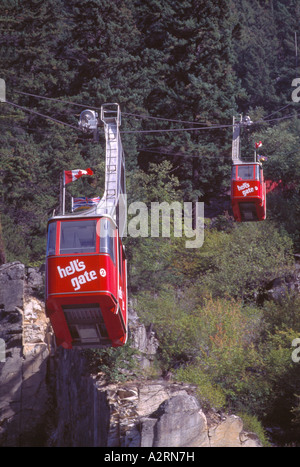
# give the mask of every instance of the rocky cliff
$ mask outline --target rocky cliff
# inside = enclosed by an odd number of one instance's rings
[[[244,432],[242,420],[238,416],[213,412],[205,413],[194,395],[193,386],[162,380],[138,380],[107,385],[96,375],[90,375],[84,354],[77,350],[69,351],[55,348],[51,327],[45,315],[41,293],[43,289],[43,273],[33,268],[27,268],[19,262],[0,265],[0,446],[46,446],[145,447],[260,447],[256,434]],[[153,333],[140,324],[136,315],[130,314],[130,323],[133,343],[140,351],[139,364],[144,368],[150,366],[158,345]]]

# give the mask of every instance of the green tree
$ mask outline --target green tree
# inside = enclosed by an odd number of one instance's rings
[[[203,286],[208,288],[214,295],[229,296],[248,300],[249,298],[253,299],[258,293],[262,291],[268,282],[277,277],[285,274],[293,264],[292,247],[292,243],[287,235],[282,235],[277,230],[274,224],[267,222],[262,223],[257,223],[237,225],[229,235],[223,244],[223,250],[217,258],[214,254],[212,259],[213,269],[204,274],[201,280]]]
[[[238,103],[241,111],[247,112],[251,109],[260,106],[269,112],[283,106],[290,101],[292,79],[296,77],[295,38],[299,22],[299,5],[297,1],[277,0],[262,1],[256,0],[251,2],[247,0],[239,1],[231,0],[232,14],[236,22],[233,38],[233,44],[235,53],[234,68],[245,92],[245,94],[238,97]]]
[[[173,120],[168,125],[171,130],[180,127],[196,128],[198,124],[205,127],[225,121],[230,125],[235,104],[234,94],[238,88],[232,68],[231,27],[228,3],[224,2],[167,1],[163,3],[153,0],[142,3],[137,2],[139,17],[138,26],[141,31],[145,46],[145,53],[154,60],[157,68],[157,79],[155,85],[147,97],[145,105],[150,115],[158,116]],[[175,166],[180,166],[175,173],[180,179],[184,190],[186,200],[196,200],[205,193],[207,194],[222,187],[224,159],[228,137],[226,130],[215,131],[211,129],[207,131],[166,132],[156,135],[146,136],[144,146],[162,153],[171,151]],[[155,127],[166,129],[167,123],[155,121]],[[148,120],[147,126],[150,131],[153,126],[153,120]],[[176,120],[185,121],[180,126]],[[142,153],[145,159],[150,153]]]
[[[162,237],[160,232],[159,237],[151,237],[151,203],[156,202],[160,203],[165,202],[170,204],[174,201],[180,202],[181,198],[178,189],[178,180],[172,173],[173,169],[169,162],[165,161],[160,164],[155,164],[151,165],[148,173],[138,170],[133,173],[128,181],[127,187],[129,195],[128,198],[128,205],[134,207],[134,202],[142,203],[147,212],[140,211],[137,204],[136,209],[128,215],[128,226],[129,236],[125,241],[129,267],[130,286],[132,291],[136,291],[149,288],[153,290],[158,289],[162,286],[164,282],[172,281],[176,281],[181,273],[174,266],[174,259],[177,249],[176,247],[177,243],[174,237],[174,230],[173,217],[170,218],[170,238]],[[130,233],[131,226],[136,233],[136,237]],[[160,225],[162,220],[160,216]],[[145,216],[141,216],[144,212]]]
[[[279,227],[284,227],[291,237],[294,244],[294,249],[297,253],[300,247],[299,224],[299,206],[300,168],[299,135],[299,120],[295,118],[280,123],[273,127],[266,127],[254,133],[253,140],[263,142],[262,153],[268,156],[268,160],[264,164],[264,175],[266,180],[278,183],[278,188],[267,194],[267,202],[268,218],[274,220]]]

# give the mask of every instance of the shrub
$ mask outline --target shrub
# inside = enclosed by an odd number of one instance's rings
[[[223,391],[218,385],[213,383],[210,378],[206,373],[201,370],[199,366],[190,365],[183,368],[178,369],[176,372],[176,379],[179,381],[183,381],[191,384],[197,386],[196,392],[197,396],[204,408],[214,408],[218,410],[225,408],[226,404],[226,396]]]
[[[265,431],[261,423],[257,418],[257,417],[244,412],[242,413],[238,413],[237,415],[242,419],[243,423],[243,427],[245,431],[251,432],[255,433],[258,437],[263,447],[270,447],[270,443],[268,439]]]
[[[205,274],[202,278],[202,282],[204,286],[209,288],[214,296],[228,296],[240,299],[246,299],[253,298],[260,291],[264,288],[266,284],[276,277],[278,277],[285,273],[293,263],[292,248],[292,243],[289,237],[285,234],[279,233],[274,224],[267,221],[263,223],[247,223],[236,225],[231,234],[226,235],[228,241],[223,241],[223,251],[217,250],[218,254],[214,254],[213,259],[214,267]]]
[[[89,368],[92,374],[101,373],[105,378],[108,383],[112,382],[123,381],[132,378],[132,373],[136,370],[137,366],[136,360],[132,357],[137,354],[137,350],[133,349],[128,344],[124,346],[116,348],[90,349],[84,351],[88,362]]]

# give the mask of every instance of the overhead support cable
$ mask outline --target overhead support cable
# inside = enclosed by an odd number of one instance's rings
[[[48,119],[56,123],[61,124],[65,126],[67,126],[76,130],[80,129],[79,128],[75,126],[59,120],[55,118],[41,113],[25,107],[19,105],[12,102],[6,100],[5,103],[13,106],[14,107],[19,109],[25,112],[31,113],[38,116]]]
[[[232,128],[234,124],[214,124],[208,125],[202,126],[198,126],[179,128],[169,128],[142,130],[144,129],[130,130],[121,130],[120,133],[135,133],[148,134],[155,133],[178,132],[214,130]],[[6,100],[5,103],[6,103],[26,112],[28,112],[53,121],[53,122],[67,126],[76,130],[82,130],[78,127],[73,125],[59,120],[55,118],[41,113]],[[289,107],[293,103],[289,103],[265,117],[253,122],[253,125],[257,124],[277,122],[287,119],[292,118],[300,112],[289,114],[285,116],[269,119],[270,116]],[[65,101],[60,99],[52,98],[31,93],[27,93],[19,91],[13,91],[16,93],[41,99],[45,99],[62,103],[98,110],[98,107],[91,107],[84,104],[80,104],[69,101]],[[181,120],[170,119],[127,113],[129,114],[123,113],[125,115],[146,119],[147,118],[178,123],[188,123],[192,125],[199,125],[199,122],[192,122]]]

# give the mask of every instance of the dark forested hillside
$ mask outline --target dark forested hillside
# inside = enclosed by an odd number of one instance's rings
[[[300,73],[296,44],[300,41],[300,0],[114,0],[3,0],[1,14],[1,77],[6,83],[6,103],[0,103],[1,144],[0,153],[0,197],[1,215],[0,262],[17,260],[38,265],[44,262],[46,224],[53,211],[59,207],[60,179],[63,170],[93,167],[94,177],[83,178],[67,189],[67,195],[101,196],[103,187],[104,138],[101,132],[99,144],[89,140],[78,130],[78,116],[84,108],[99,108],[105,102],[119,102],[122,113],[122,140],[126,158],[128,201],[203,201],[214,213],[216,199],[227,199],[230,182],[232,118],[249,114],[254,124],[242,134],[242,156],[252,157],[255,141],[263,141],[262,153],[269,158],[264,164],[265,177],[282,188],[268,195],[268,219],[264,223],[240,226],[233,223],[232,213],[225,207],[220,215],[206,221],[205,242],[197,251],[185,249],[182,239],[127,238],[127,249],[131,292],[138,298],[144,322],[154,324],[161,343],[160,367],[165,371],[179,371],[180,377],[198,384],[205,400],[265,419],[272,416],[277,400],[287,395],[289,430],[299,433],[299,379],[290,358],[290,342],[300,331],[299,298],[291,294],[280,306],[267,298],[266,291],[273,280],[292,274],[293,254],[300,252],[300,186],[299,103],[292,100],[292,82]],[[213,402],[205,396],[213,393]],[[287,310],[293,310],[293,319]]]
[[[105,0],[79,1],[13,1],[6,1],[1,20],[1,72],[7,86],[7,100],[76,126],[81,108],[62,101],[97,107],[104,102],[119,102],[123,113],[122,131],[132,131],[123,135],[128,171],[135,170],[139,167],[147,171],[149,164],[170,160],[185,200],[204,200],[228,188],[228,172],[230,161],[231,128],[213,129],[212,125],[230,125],[234,114],[241,112],[252,113],[253,120],[272,114],[277,119],[298,109],[291,101],[291,81],[296,76],[295,37],[299,16],[299,2],[275,1],[260,2],[194,1],[169,1],[149,0],[142,2],[136,0],[109,2]],[[40,244],[47,217],[58,203],[58,177],[62,170],[80,163],[99,164],[101,149],[89,148],[76,131],[54,122],[6,104],[1,106],[2,139],[1,158],[3,183],[1,197],[4,234],[9,254],[36,261],[42,258]],[[280,146],[280,155],[276,155],[277,147],[273,149],[274,137],[265,136],[266,152],[276,152],[270,164],[270,175],[282,179],[289,170],[289,159],[279,162],[287,150]],[[252,131],[275,131],[278,137],[287,131],[290,139],[296,133],[296,122],[289,121],[288,130],[278,122],[254,126]],[[12,229],[25,242],[20,251],[10,243]],[[20,92],[59,99],[63,102],[44,100]],[[274,161],[282,165],[275,175]],[[190,127],[190,131],[165,131]],[[298,150],[289,143],[288,153]],[[288,108],[277,111],[288,104]]]

